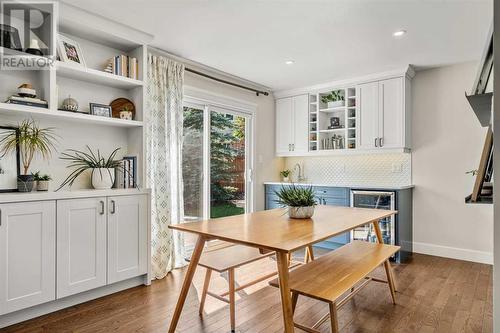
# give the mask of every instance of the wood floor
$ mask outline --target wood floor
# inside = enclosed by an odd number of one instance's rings
[[[345,332],[492,332],[492,266],[422,255],[414,255],[411,264],[395,265],[395,275],[398,282],[397,305],[392,305],[389,292],[386,286],[373,283],[360,292],[353,300],[339,311],[339,328]],[[185,270],[177,270],[164,279],[153,283],[151,287],[139,287],[86,303],[0,330],[6,332],[166,332],[177,298]],[[278,291],[264,283],[245,293],[249,294],[239,298],[236,308],[237,332],[282,332],[281,310]],[[229,332],[229,314],[226,306],[215,303],[207,304],[207,313],[202,320],[198,315],[199,294],[204,271],[200,269],[189,294],[178,328],[178,332]],[[295,319],[303,324],[311,325],[327,311],[327,305],[313,300],[299,299]],[[272,262],[265,262],[249,268],[248,274],[266,271],[272,267]],[[214,278],[213,289],[224,289],[224,276]],[[329,332],[328,324],[320,326],[321,332]],[[383,270],[376,273],[383,275]]]

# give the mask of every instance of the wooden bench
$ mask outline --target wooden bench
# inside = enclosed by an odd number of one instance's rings
[[[329,303],[329,312],[316,323],[311,328],[294,322],[296,327],[308,332],[317,333],[320,325],[330,318],[332,332],[338,332],[337,310],[346,303],[365,286],[371,281],[386,283],[389,285],[392,299],[395,305],[395,290],[392,272],[388,259],[396,253],[401,247],[396,246],[358,241],[354,241],[311,262],[301,266],[291,271],[289,277],[289,285],[292,292],[292,309],[294,313],[299,294]],[[382,263],[386,269],[387,281],[367,276]],[[269,282],[272,286],[279,287],[278,278]],[[340,299],[346,293],[344,298]]]

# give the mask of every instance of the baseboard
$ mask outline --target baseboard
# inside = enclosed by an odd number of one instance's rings
[[[426,243],[414,242],[413,245],[413,252],[418,253],[443,257],[474,262],[488,264],[493,265],[493,253],[489,252],[467,249],[451,247]]]
[[[108,295],[127,289],[141,285],[150,283],[148,276],[144,275],[119,282],[70,296],[60,299],[38,305],[25,309],[10,313],[0,316],[0,329],[23,321],[37,317],[56,311]]]

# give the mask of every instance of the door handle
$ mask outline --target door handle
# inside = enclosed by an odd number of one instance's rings
[[[2,212],[0,208],[0,228],[2,224]]]
[[[99,214],[102,215],[104,214],[104,202],[105,201],[101,200],[99,201],[100,205],[100,209],[101,207],[100,212]]]
[[[295,147],[294,143],[293,145],[292,143],[292,151],[294,151]]]
[[[291,144],[288,145],[289,151],[291,151]]]
[[[379,147],[378,146],[377,142],[378,138],[375,138],[375,147]]]
[[[379,138],[379,146],[382,147],[383,147],[383,138]]]
[[[111,214],[115,214],[116,211],[115,202],[114,200],[109,201],[111,202],[111,208],[110,212]]]

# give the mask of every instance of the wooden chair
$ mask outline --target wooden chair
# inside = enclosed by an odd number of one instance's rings
[[[267,274],[240,286],[236,287],[235,282],[235,269],[244,265],[272,256],[275,252],[263,251],[255,248],[223,242],[218,242],[208,248],[203,252],[198,265],[206,268],[206,273],[200,301],[199,312],[200,316],[202,316],[207,295],[229,304],[230,310],[230,317],[231,331],[234,332],[235,328],[235,293],[272,277],[278,273],[276,272]],[[228,271],[228,291],[218,294],[209,291],[210,279],[213,271],[220,273]],[[314,258],[311,246],[306,251],[305,261],[307,262]],[[289,267],[296,267],[299,263],[292,263],[289,257]]]
[[[292,292],[292,310],[294,314],[299,295],[310,297],[329,303],[329,312],[311,327],[294,322],[294,326],[307,332],[318,333],[318,327],[330,318],[332,332],[338,333],[337,310],[344,305],[371,281],[379,282],[388,284],[393,302],[395,305],[395,289],[392,271],[388,259],[401,248],[396,246],[358,241],[354,241],[311,262],[301,266],[290,272],[289,285]],[[387,281],[367,276],[382,263],[386,269]],[[271,286],[279,287],[278,279],[270,281]],[[340,299],[346,293],[344,298]]]

